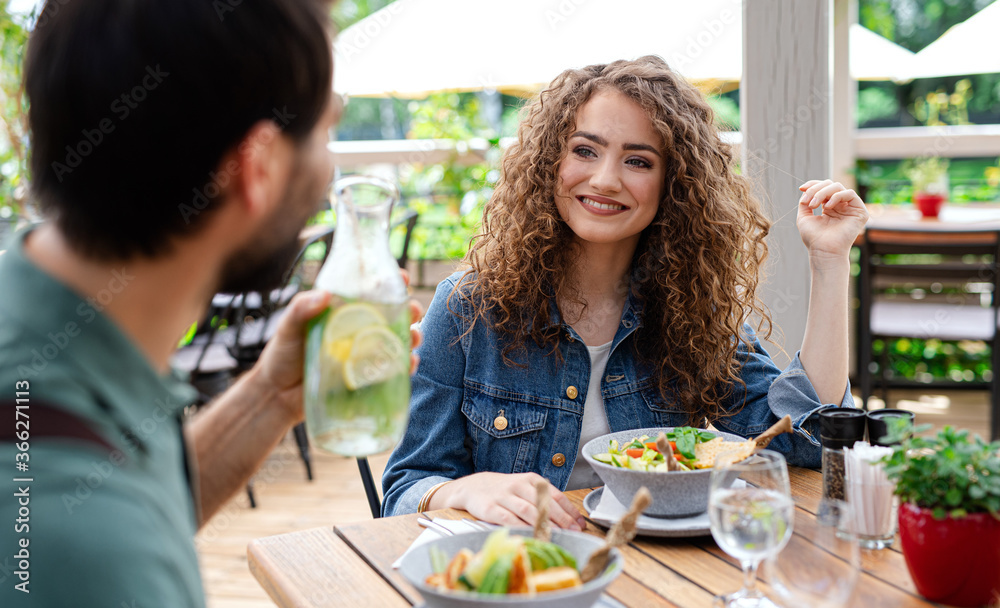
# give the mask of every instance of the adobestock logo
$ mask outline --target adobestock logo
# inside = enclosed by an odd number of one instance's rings
[[[83,129],[81,133],[82,137],[74,147],[67,144],[64,162],[54,161],[51,166],[58,180],[62,182],[65,177],[82,164],[84,158],[90,155],[116,128],[115,122],[110,118],[104,118],[98,122],[96,128],[90,129]],[[138,85],[118,97],[110,104],[109,109],[116,116],[118,123],[126,120],[134,110],[138,108],[140,103],[146,99],[149,92],[156,89],[170,73],[161,70],[159,63],[154,67],[146,66],[146,74]]]

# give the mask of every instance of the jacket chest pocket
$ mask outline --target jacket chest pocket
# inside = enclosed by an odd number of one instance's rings
[[[638,388],[633,397],[640,402],[645,414],[651,417],[656,426],[671,427],[688,425],[688,415],[677,403],[665,400],[660,393],[659,387],[650,382],[648,382]]]
[[[509,473],[517,473],[535,470],[542,430],[546,427],[547,407],[501,398],[467,388],[461,412],[466,416],[467,434],[472,443],[473,460],[476,472],[487,471]]]

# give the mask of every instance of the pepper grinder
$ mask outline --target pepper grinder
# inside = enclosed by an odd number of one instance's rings
[[[845,471],[844,448],[852,448],[855,442],[864,440],[867,423],[866,413],[862,410],[851,408],[836,408],[820,412],[820,437],[822,449],[822,472],[823,482],[822,486],[823,498],[829,500],[845,500]]]

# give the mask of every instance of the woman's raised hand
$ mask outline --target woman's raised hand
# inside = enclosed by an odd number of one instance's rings
[[[535,483],[547,480],[535,473],[506,474],[502,473],[482,472],[460,478],[440,488],[432,497],[430,508],[442,508],[447,507],[465,510],[478,519],[492,523],[511,526],[533,526],[537,518]],[[549,520],[557,527],[578,531],[586,527],[586,520],[563,493],[549,483],[551,500],[549,504]]]
[[[863,231],[869,215],[864,203],[854,190],[845,188],[841,183],[828,180],[811,180],[798,187],[803,192],[798,205],[797,225],[804,243],[812,256],[838,258],[846,257],[857,236]],[[822,205],[821,215],[813,215],[814,210]]]

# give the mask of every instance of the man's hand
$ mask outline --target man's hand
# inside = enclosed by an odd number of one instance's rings
[[[304,418],[302,383],[304,375],[306,327],[308,322],[326,310],[331,298],[329,293],[318,289],[296,294],[290,302],[274,336],[270,339],[257,364],[258,380],[275,393],[280,403],[288,409],[290,415],[296,423]],[[417,323],[423,316],[423,308],[414,300],[410,300],[411,323]],[[423,339],[419,331],[411,329],[412,348],[416,348]],[[411,353],[411,375],[418,365],[418,357]],[[409,274],[402,270],[404,281],[409,286]]]

